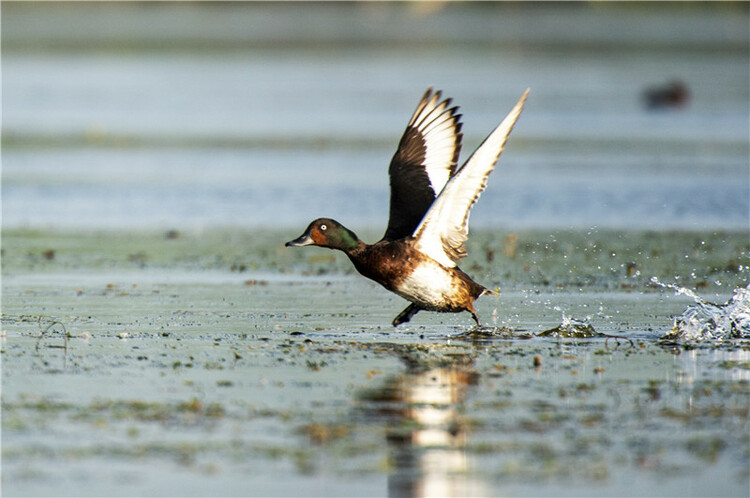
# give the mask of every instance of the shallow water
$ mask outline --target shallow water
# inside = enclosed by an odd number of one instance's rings
[[[556,233],[553,244],[547,232],[517,234],[517,242],[499,242],[491,259],[482,247],[495,239],[493,232],[475,232],[465,268],[487,283],[505,274],[501,296],[477,301],[486,329],[470,331],[470,316],[421,313],[409,324],[394,330],[388,323],[406,303],[350,272],[346,259],[322,250],[295,251],[281,247],[285,232],[215,231],[166,235],[160,232],[95,233],[4,231],[3,306],[3,491],[10,495],[389,495],[612,495],[633,494],[741,496],[747,489],[750,359],[747,340],[724,341],[720,347],[685,348],[657,341],[693,300],[654,285],[648,275],[689,274],[689,268],[715,268],[690,284],[716,302],[725,302],[735,286],[748,286],[748,271],[731,266],[746,260],[750,248],[744,234],[723,234],[723,241],[701,251],[686,250],[700,233]],[[570,266],[586,263],[585,271],[570,271],[553,262],[561,250],[583,246],[581,238],[590,242],[583,260],[568,259]],[[612,263],[612,250],[627,256],[630,243],[646,255],[637,265],[643,276]],[[585,322],[594,336],[543,333],[565,323]]]
[[[204,283],[141,285],[131,276],[127,285],[82,287],[75,285],[34,286],[33,301],[45,303],[44,311],[62,319],[70,338],[48,333],[42,337],[34,316],[4,318],[3,486],[8,494],[179,494],[446,495],[528,494],[617,495],[628,492],[664,495],[742,495],[747,488],[748,352],[742,349],[675,351],[654,346],[653,335],[669,320],[643,316],[667,311],[656,295],[621,300],[611,295],[609,302],[622,311],[635,304],[635,316],[627,317],[632,343],[626,339],[527,339],[524,330],[502,337],[460,338],[461,325],[444,325],[430,317],[404,331],[389,329],[383,309],[394,306],[382,294],[354,281],[330,283],[322,279],[248,287],[237,281],[233,288]],[[533,321],[540,309],[511,294],[505,300],[523,308],[525,319]],[[283,311],[257,311],[283,299]],[[583,304],[602,296],[586,293],[576,296]],[[347,312],[320,308],[334,301]],[[20,290],[11,279],[4,294]],[[9,309],[25,309],[10,296]],[[540,296],[561,303],[566,297]]]
[[[750,166],[748,162],[748,8],[742,4],[609,5],[455,4],[62,4],[3,3],[2,258],[2,493],[7,496],[259,495],[296,496],[541,496],[747,496],[750,491],[750,358],[746,336],[714,341],[659,340],[696,304],[687,291],[708,302],[727,303],[750,285]],[[421,313],[397,330],[388,324],[407,303],[357,275],[342,255],[318,248],[283,248],[314,216],[335,216],[369,242],[379,238],[387,221],[387,163],[416,100],[430,83],[454,97],[464,113],[465,154],[495,125],[527,86],[532,97],[476,210],[464,270],[502,295],[476,302],[485,327],[474,331],[470,316]],[[687,82],[692,97],[685,108],[648,111],[640,100],[643,89],[677,78]]]

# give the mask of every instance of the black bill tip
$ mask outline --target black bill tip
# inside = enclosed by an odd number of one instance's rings
[[[307,234],[303,234],[303,235],[293,240],[286,242],[285,247],[297,247],[302,246],[313,245],[314,243],[313,239]]]

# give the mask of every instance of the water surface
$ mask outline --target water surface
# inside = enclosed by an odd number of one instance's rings
[[[530,496],[748,496],[749,363],[747,338],[701,343],[659,341],[695,303],[681,288],[721,305],[750,283],[748,108],[748,9],[746,4],[423,4],[3,3],[2,22],[2,485],[5,496],[217,495]],[[396,330],[389,323],[407,303],[357,275],[342,255],[318,248],[284,249],[315,216],[334,216],[369,241],[377,240],[387,223],[387,165],[416,102],[429,84],[442,89],[462,107],[466,157],[529,86],[532,96],[474,214],[464,270],[502,295],[477,302],[486,330],[470,330],[470,316],[423,313]],[[680,108],[645,109],[643,90],[677,79],[689,86],[690,100]]]
[[[455,99],[464,114],[465,158],[502,118],[527,86],[532,89],[530,100],[488,189],[471,218],[478,227],[746,229],[750,223],[749,107],[747,9],[641,9],[631,7],[448,6],[433,12],[399,5],[286,8],[250,5],[239,7],[57,7],[47,12],[27,6],[6,6],[3,27],[3,226],[116,227],[296,226],[306,224],[310,215],[335,217],[354,227],[385,227],[388,197],[386,169],[406,122],[426,86],[433,85]],[[652,111],[643,106],[642,92],[676,79],[686,83],[691,97],[683,108]],[[304,15],[306,28],[281,29]]]

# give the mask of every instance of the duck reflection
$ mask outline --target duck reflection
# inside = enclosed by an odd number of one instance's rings
[[[402,497],[440,496],[444,497],[482,495],[481,486],[469,472],[470,468],[466,453],[467,424],[460,408],[467,395],[469,388],[477,383],[478,376],[471,366],[465,365],[429,368],[411,365],[405,373],[386,381],[382,387],[363,393],[361,397],[366,414],[374,419],[377,424],[384,425],[388,444],[391,470],[388,481],[389,496]]]

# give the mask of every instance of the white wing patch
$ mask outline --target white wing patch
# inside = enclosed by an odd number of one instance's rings
[[[460,141],[460,134],[457,129],[457,122],[461,115],[454,115],[455,108],[448,108],[452,100],[448,99],[438,103],[442,92],[436,92],[429,100],[423,101],[417,109],[409,122],[409,126],[416,128],[424,138],[426,149],[425,158],[423,164],[433,189],[436,195],[440,192],[448,180],[455,167],[456,155],[456,149]]]
[[[527,90],[502,122],[484,141],[461,168],[446,184],[413,234],[416,239],[416,248],[423,253],[447,267],[455,267],[455,261],[462,259],[466,254],[464,243],[468,237],[468,225],[470,210],[485,188],[488,176],[492,171],[521,112],[529,91]]]

